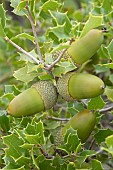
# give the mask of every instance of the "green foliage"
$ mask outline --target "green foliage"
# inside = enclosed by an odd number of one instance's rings
[[[4,29],[6,20],[5,13],[5,11],[2,4],[0,4],[0,36],[4,37],[5,35]]]
[[[33,0],[27,0],[23,1],[19,0],[2,0],[0,6],[0,169],[7,170],[28,170],[32,169],[43,170],[86,170],[90,169],[95,170],[113,170],[113,110],[112,103],[113,101],[113,30],[113,0],[82,0],[78,1],[70,0],[43,0],[39,1]],[[7,110],[9,103],[12,99],[35,83],[40,80],[51,80],[56,85],[58,78],[70,71],[89,73],[100,77],[105,83],[105,93],[95,98],[67,102],[58,95],[58,100],[54,107],[44,112],[38,113],[32,116],[17,118],[8,115]],[[70,46],[70,44],[86,34],[91,28],[103,30],[104,39],[103,43],[97,52],[99,58],[97,64],[94,64],[93,70],[85,70],[85,63],[82,65],[75,64],[66,51]],[[55,139],[58,132],[67,121],[80,111],[87,109],[95,111],[97,118],[96,126],[88,139],[84,144],[81,143],[75,130],[71,128],[67,130],[62,143],[57,146],[55,144]],[[83,123],[87,123],[86,119]]]
[[[88,103],[88,109],[91,110],[95,110],[102,109],[105,105],[106,104],[100,96],[98,97],[92,98]]]

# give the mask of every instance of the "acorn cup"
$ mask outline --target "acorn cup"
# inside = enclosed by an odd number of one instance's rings
[[[57,92],[56,88],[51,81],[38,81],[37,83],[31,86],[32,87],[28,89],[21,93],[17,96],[9,103],[8,110],[8,114],[9,114],[15,117],[19,117],[32,115],[42,111],[47,110],[53,107],[57,100]]]
[[[102,30],[94,29],[93,29],[89,31],[86,35],[72,43],[68,49],[67,50],[68,54],[72,57],[73,61],[78,64],[82,64],[91,58],[97,51],[100,47],[103,41],[103,34]]]
[[[96,97],[100,95],[104,92],[104,87],[105,89],[104,83],[101,79],[96,76],[90,74],[82,73],[68,72],[70,73],[68,73],[64,75],[60,78],[58,79],[57,84],[57,89],[59,94],[67,101],[73,101],[75,100],[92,98]]]

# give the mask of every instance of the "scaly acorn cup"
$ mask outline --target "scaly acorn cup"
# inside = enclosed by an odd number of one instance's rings
[[[88,110],[83,110],[72,117],[63,128],[62,131],[63,135],[66,133],[66,129],[67,131],[71,126],[74,130],[78,130],[77,131],[78,136],[82,143],[86,142],[86,141],[89,137],[95,126],[96,122],[96,117],[95,113]]]
[[[82,73],[68,72],[70,73],[68,73],[64,75],[60,78],[58,79],[57,84],[57,89],[59,94],[67,101],[74,101],[76,99],[83,99],[92,98],[96,97],[100,95],[104,92],[104,87],[105,89],[104,83],[101,79],[96,76],[90,74]]]
[[[81,64],[90,59],[96,52],[100,47],[103,41],[103,34],[101,30],[95,29],[90,30],[84,37],[83,37],[72,43],[70,47],[67,50],[68,54],[72,57],[73,61],[78,64]]]
[[[56,88],[51,81],[39,81],[30,88],[21,93],[12,100],[9,104],[8,109],[8,113],[13,116],[16,117],[28,116],[29,115],[35,114],[42,111],[49,109],[53,107],[57,100],[57,93]]]

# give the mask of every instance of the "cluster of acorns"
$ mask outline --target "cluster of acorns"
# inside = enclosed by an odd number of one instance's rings
[[[43,80],[45,81],[39,81],[30,88],[20,94],[13,99],[9,104],[8,109],[8,113],[13,116],[15,117],[19,117],[31,115],[38,113],[42,111],[47,110],[53,107],[57,101],[57,98],[58,94],[61,95],[64,100],[68,101],[72,101],[80,99],[86,99],[95,97],[101,95],[104,91],[104,84],[102,80],[98,77],[91,74],[73,72],[69,72],[57,80],[56,87],[55,87],[52,82],[48,80],[49,81]],[[101,30],[95,29],[91,29],[85,36],[74,42],[73,42],[67,50],[68,54],[72,57],[73,61],[78,64],[81,64],[90,59],[97,51],[100,47],[103,41],[103,34]],[[62,131],[65,133],[65,129],[69,128],[69,126],[72,126],[72,128],[77,129],[79,138],[84,142],[89,136],[93,129],[95,125],[96,119],[95,114],[90,111],[86,110],[85,110],[71,118],[71,119],[64,127]],[[78,124],[80,123],[78,122],[83,122],[82,126]],[[85,121],[87,118],[87,122]],[[88,131],[88,133],[85,132]]]

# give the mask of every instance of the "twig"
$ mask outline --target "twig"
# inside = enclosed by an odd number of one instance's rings
[[[87,104],[85,99],[83,99],[81,101],[84,105],[86,109],[88,105]]]
[[[4,37],[4,39],[14,46],[15,48],[16,46],[16,49],[24,54],[32,59],[35,63],[39,65],[40,63],[40,61],[38,60],[29,53],[27,52],[22,48],[16,44],[11,40],[7,37]]]
[[[34,21],[29,9],[28,5],[28,1],[27,3],[26,8],[28,14],[28,18],[30,22],[32,29],[34,35],[35,41],[37,52],[39,56],[40,62],[43,63],[44,61],[42,57],[41,50],[40,52],[40,47],[38,42],[37,37],[36,29]]]
[[[51,116],[47,116],[47,119],[50,119],[60,121],[69,121],[71,119],[67,118],[59,118]]]
[[[95,139],[93,139],[90,144],[88,150],[91,150],[93,146],[94,142],[95,144]]]
[[[40,150],[43,155],[48,159],[54,159],[54,156],[50,155],[49,153],[45,152],[43,148],[41,146]]]
[[[113,108],[113,106],[109,106],[111,107],[105,108],[100,110],[99,112],[103,113],[104,112],[111,111]]]
[[[50,65],[45,67],[46,70],[50,70],[54,67],[56,63],[60,61],[61,57],[63,56],[67,49],[64,49],[60,54],[56,60]]]

